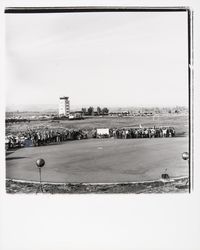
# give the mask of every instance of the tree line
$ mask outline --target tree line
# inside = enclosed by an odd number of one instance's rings
[[[103,115],[108,115],[109,113],[109,109],[106,107],[101,108],[101,107],[98,106],[96,109],[96,112],[94,108],[95,107],[90,106],[89,108],[82,108],[82,111],[83,115],[87,115],[91,116],[96,115],[98,116]]]

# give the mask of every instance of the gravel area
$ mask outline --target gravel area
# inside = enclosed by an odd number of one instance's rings
[[[80,183],[76,183],[56,184],[44,183],[42,186],[44,194],[62,194],[66,193],[71,194],[96,193],[103,193],[101,194],[110,193],[133,193],[137,194],[144,193],[189,193],[188,177],[182,177],[184,178],[179,178],[171,180],[161,180],[149,182],[126,183],[108,184],[98,184]],[[18,193],[25,194],[36,194],[37,190],[39,186],[39,183],[22,182],[13,180],[6,180],[6,192],[12,194]],[[40,189],[38,193],[42,193]]]

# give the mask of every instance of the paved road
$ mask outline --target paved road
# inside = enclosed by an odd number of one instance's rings
[[[173,177],[184,176],[188,176],[189,171],[187,162],[182,160],[181,155],[183,151],[188,151],[188,138],[156,138],[154,139],[91,139],[79,141],[69,141],[64,144],[25,148],[19,149],[12,153],[7,155],[6,162],[6,177],[10,178],[28,180],[39,180],[38,171],[35,164],[36,159],[40,158],[44,158],[46,162],[42,175],[43,181],[60,182],[89,182],[94,183],[99,182],[104,183],[113,182],[136,181],[142,181],[159,179],[166,168],[169,175]]]

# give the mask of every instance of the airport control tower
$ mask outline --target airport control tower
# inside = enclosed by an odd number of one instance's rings
[[[67,97],[63,96],[65,97],[60,97],[59,102],[59,116],[64,116],[69,117],[70,111],[70,106],[69,97]]]

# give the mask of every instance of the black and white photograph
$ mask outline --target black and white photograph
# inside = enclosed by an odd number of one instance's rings
[[[200,97],[200,49],[200,5],[197,0],[70,0],[7,0],[0,3],[0,110],[0,250],[154,250],[200,250],[199,236],[200,228],[200,146]]]
[[[191,83],[190,79],[191,49],[191,9],[183,8],[85,8],[5,8],[6,56],[6,113],[5,117],[6,181],[6,189],[7,193],[110,193],[187,193],[191,191],[190,130],[190,95]]]

